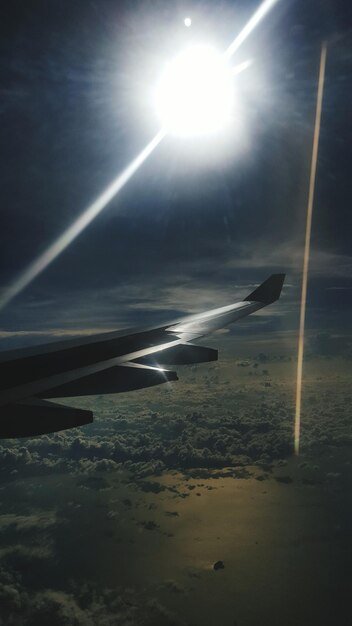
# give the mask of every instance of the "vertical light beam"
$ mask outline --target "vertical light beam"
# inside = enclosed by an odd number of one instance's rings
[[[225,58],[230,58],[237,50],[258,24],[273,7],[279,0],[264,0],[244,27],[227,49],[225,53]]]
[[[116,195],[129,180],[153,151],[165,136],[165,130],[160,130],[157,134],[143,150],[138,155],[117,177],[91,205],[37,258],[28,267],[0,296],[0,310],[6,306],[9,302],[25,288],[61,254],[73,241],[98,215]]]
[[[300,445],[301,415],[302,385],[302,379],[304,352],[305,322],[306,312],[307,290],[310,253],[311,233],[313,208],[319,141],[324,84],[326,63],[327,47],[326,43],[323,43],[321,50],[315,120],[312,153],[307,209],[305,241],[303,264],[302,287],[301,293],[300,318],[298,344],[297,370],[296,383],[296,398],[294,430],[294,452],[298,456]]]

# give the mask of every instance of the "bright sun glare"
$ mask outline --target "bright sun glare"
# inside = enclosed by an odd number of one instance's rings
[[[177,56],[167,65],[157,88],[156,97],[156,109],[164,129],[173,135],[187,136],[211,134],[221,130],[230,122],[233,110],[233,76],[224,56],[220,54],[213,48],[199,45],[191,47]]]

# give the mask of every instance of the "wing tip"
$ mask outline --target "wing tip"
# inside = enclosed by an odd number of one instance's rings
[[[244,299],[244,301],[259,302],[268,305],[278,300],[281,294],[282,289],[286,275],[283,273],[279,273],[277,274],[273,274],[268,278],[257,288]]]

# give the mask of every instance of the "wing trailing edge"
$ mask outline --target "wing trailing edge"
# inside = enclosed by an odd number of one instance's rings
[[[151,365],[188,365],[216,361],[218,358],[218,351],[215,349],[197,345],[190,343],[180,343],[179,345],[157,352],[145,357],[142,357],[136,362]]]
[[[40,397],[47,398],[73,397],[80,396],[119,393],[145,388],[172,381],[178,380],[176,372],[158,367],[131,362],[127,362],[120,366],[113,366],[75,379],[60,385],[55,386],[39,394]]]
[[[78,408],[70,407],[36,398],[30,398],[30,399],[2,407],[0,426],[0,438],[16,438],[34,436],[82,426],[93,422],[93,414],[91,411]]]

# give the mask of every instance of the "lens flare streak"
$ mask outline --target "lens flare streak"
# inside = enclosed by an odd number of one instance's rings
[[[118,176],[92,204],[58,237],[55,242],[51,245],[15,280],[13,284],[0,295],[0,310],[5,306],[26,287],[59,256],[81,233],[99,214],[124,186],[154,150],[166,134],[161,129],[157,134],[150,142],[140,153]]]
[[[302,386],[302,382],[304,351],[305,325],[307,294],[308,276],[310,252],[311,234],[313,208],[319,141],[325,72],[327,47],[324,42],[321,52],[319,74],[314,132],[308,198],[306,227],[303,268],[300,313],[300,319],[298,345],[296,388],[295,418],[294,427],[294,452],[298,456],[300,445],[301,415]]]
[[[248,59],[248,60],[233,67],[231,71],[232,75],[236,75],[241,73],[253,65],[253,61],[252,59]]]
[[[259,23],[274,6],[279,0],[264,0],[257,10],[250,19],[241,31],[226,50],[225,55],[226,58],[230,58],[234,54],[247,38]]]

